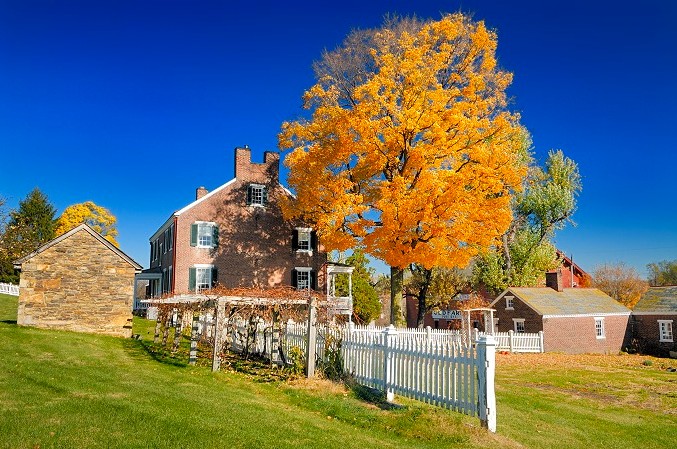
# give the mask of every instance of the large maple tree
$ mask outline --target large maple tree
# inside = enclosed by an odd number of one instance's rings
[[[353,31],[336,51],[326,52],[315,66],[317,81],[304,95],[304,105],[311,113],[310,118],[284,123],[279,138],[280,148],[291,150],[284,161],[289,170],[288,183],[297,195],[282,206],[287,216],[313,223],[328,250],[359,248],[390,265],[394,277],[412,262],[428,267],[463,267],[481,250],[493,244],[506,230],[512,219],[511,196],[520,187],[530,160],[528,132],[519,123],[520,116],[508,109],[506,91],[513,76],[498,67],[496,56],[497,37],[494,31],[460,13],[444,16],[439,20],[422,21],[411,18],[388,20],[380,29]]]

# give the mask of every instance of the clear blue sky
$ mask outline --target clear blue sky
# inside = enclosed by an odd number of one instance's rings
[[[387,12],[438,18],[441,12],[468,11],[498,31],[500,64],[515,74],[510,93],[534,139],[536,155],[542,161],[550,148],[560,148],[580,165],[584,186],[575,220],[579,224],[557,234],[555,243],[587,271],[604,262],[624,261],[644,274],[647,262],[677,259],[677,112],[677,2],[670,0],[618,1],[376,1],[304,2],[127,0],[75,1],[0,0],[0,193],[13,206],[36,186],[46,193],[60,213],[68,205],[89,200],[108,208],[118,217],[121,248],[141,264],[148,267],[148,238],[173,211],[193,201],[196,187],[215,188],[233,177],[233,147],[248,144],[260,162],[264,150],[275,150],[281,122],[302,115],[300,96],[313,82],[311,64],[325,48],[335,48],[351,29],[378,26]]]

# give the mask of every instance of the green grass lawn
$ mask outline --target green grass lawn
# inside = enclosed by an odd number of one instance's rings
[[[261,378],[239,372],[212,373],[207,366],[189,367],[182,360],[161,356],[148,350],[152,342],[152,323],[135,319],[135,333],[142,335],[140,341],[19,327],[16,324],[16,298],[0,295],[0,448],[79,448],[80,447],[212,448],[674,448],[674,435],[677,433],[677,373],[668,373],[663,365],[670,362],[653,359],[653,366],[644,366],[639,356],[570,359],[560,356],[498,356],[497,395],[498,395],[498,433],[494,435],[479,428],[478,419],[398,398],[403,407],[385,409],[359,398],[357,393],[326,381],[262,381]],[[556,357],[562,358],[567,366],[557,366]],[[604,367],[608,360],[623,360]]]

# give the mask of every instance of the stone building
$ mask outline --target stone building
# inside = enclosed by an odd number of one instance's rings
[[[127,337],[131,336],[132,305],[134,290],[134,277],[142,267],[85,223],[45,244],[32,253],[16,261],[14,266],[21,271],[17,321],[19,325],[53,329],[59,329]]]
[[[263,164],[252,162],[250,148],[235,148],[235,178],[209,192],[205,187],[197,187],[194,201],[173,213],[150,238],[150,267],[138,276],[137,280],[149,280],[149,295],[157,297],[167,294],[178,294],[209,289],[217,284],[227,287],[258,287],[265,288],[281,286],[320,290],[324,289],[323,265],[327,260],[326,253],[321,246],[314,231],[301,223],[294,223],[284,220],[280,206],[280,200],[293,194],[279,183],[279,154],[265,151]]]

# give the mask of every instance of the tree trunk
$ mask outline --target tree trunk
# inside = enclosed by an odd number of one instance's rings
[[[426,314],[428,310],[427,305],[427,295],[430,285],[432,278],[432,269],[425,269],[425,282],[419,292],[418,299],[417,327],[417,328],[424,329],[424,319]]]
[[[391,281],[390,304],[391,308],[390,313],[390,322],[392,325],[396,325],[399,319],[403,316],[401,304],[402,300],[403,282],[403,277],[404,269],[390,266]]]

